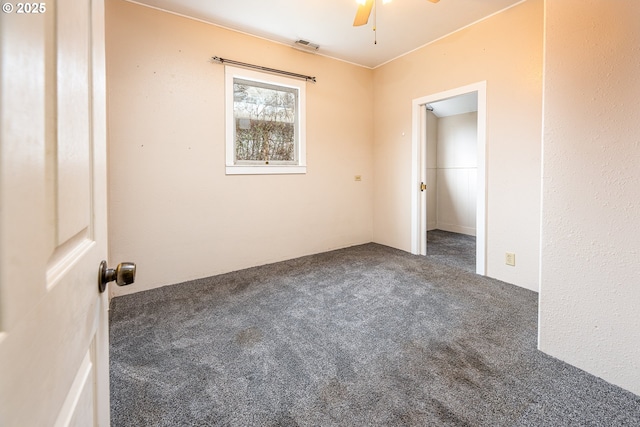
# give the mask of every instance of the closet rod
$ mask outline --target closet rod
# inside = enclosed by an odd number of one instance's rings
[[[316,77],[309,76],[290,72],[256,65],[245,63],[214,56],[210,59],[215,62],[222,64],[226,63],[243,67],[248,68],[255,69],[271,73],[285,75],[290,77],[297,78],[316,83]]]

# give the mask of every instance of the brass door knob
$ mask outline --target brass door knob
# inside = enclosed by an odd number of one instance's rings
[[[115,281],[118,286],[125,286],[134,283],[135,279],[136,269],[135,263],[127,262],[120,263],[115,269],[109,269],[107,266],[107,262],[103,260],[100,264],[98,280],[99,292],[103,293],[108,282]]]

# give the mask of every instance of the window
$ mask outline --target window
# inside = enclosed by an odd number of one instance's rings
[[[306,174],[305,128],[305,82],[285,77],[232,67],[225,66],[226,89],[226,174]]]

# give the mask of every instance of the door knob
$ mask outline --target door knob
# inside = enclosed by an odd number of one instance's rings
[[[118,286],[126,286],[135,282],[136,267],[135,263],[127,262],[120,263],[115,269],[109,269],[107,266],[107,262],[103,260],[100,264],[98,279],[99,292],[103,293],[108,282],[115,281]]]

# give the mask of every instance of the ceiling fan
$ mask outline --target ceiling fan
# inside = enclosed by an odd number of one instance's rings
[[[358,8],[356,14],[353,24],[353,26],[361,26],[367,24],[373,7],[374,7],[375,0],[357,0],[358,4]],[[427,0],[433,3],[439,2],[439,0]]]

